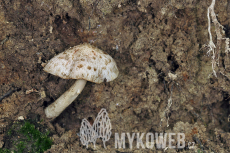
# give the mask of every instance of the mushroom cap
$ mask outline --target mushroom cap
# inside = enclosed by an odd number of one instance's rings
[[[44,71],[60,77],[64,79],[82,79],[96,83],[100,83],[105,81],[108,82],[113,80],[118,77],[119,72],[116,63],[111,56],[99,49],[87,43],[76,46],[75,46],[59,54],[51,59],[44,68]]]

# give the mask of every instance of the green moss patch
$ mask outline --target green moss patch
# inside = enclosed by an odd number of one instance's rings
[[[52,144],[52,140],[49,137],[49,131],[45,130],[43,126],[37,123],[32,123],[31,121],[20,121],[13,123],[11,127],[7,132],[7,136],[5,138],[5,145],[3,149],[0,149],[0,153],[6,153],[10,152],[19,153],[23,153],[27,152],[34,153],[41,153],[45,151],[50,148]]]

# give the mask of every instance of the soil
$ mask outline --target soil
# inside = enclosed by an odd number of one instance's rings
[[[26,119],[39,121],[44,120],[44,126],[52,132],[53,145],[47,152],[148,152],[201,152],[230,152],[230,115],[230,80],[229,57],[225,51],[225,41],[222,42],[220,57],[220,65],[216,67],[217,77],[213,75],[211,57],[206,54],[209,49],[201,47],[209,42],[207,10],[212,0],[137,0],[119,0],[115,1],[95,0],[39,0],[33,1],[18,0],[14,1],[6,0],[0,0],[0,116],[0,148],[8,148],[5,144],[9,138],[6,134],[13,122],[22,116]],[[119,77],[113,81],[96,84],[87,82],[86,86],[81,94],[60,116],[53,120],[47,119],[44,113],[44,109],[64,93],[76,80],[65,80],[42,71],[44,66],[51,58],[69,48],[82,43],[89,43],[111,55],[116,62],[119,69]],[[115,133],[123,133],[184,133],[186,146],[181,149],[137,148],[136,143],[131,150],[126,138],[126,148],[115,148]],[[102,107],[106,109],[112,126],[112,136],[106,143],[107,149],[104,149],[102,140],[98,140],[95,148],[91,142],[88,147],[81,144],[79,135],[82,119],[87,119],[92,125]],[[217,19],[224,28],[225,33],[224,37],[230,38],[230,2],[226,0],[218,0],[215,5],[215,13],[218,14]],[[211,25],[211,31],[216,44],[215,26]],[[194,148],[188,148],[188,142],[195,142]],[[142,142],[146,144],[145,137]]]

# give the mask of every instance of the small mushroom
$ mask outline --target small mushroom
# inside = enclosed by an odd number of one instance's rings
[[[118,76],[119,72],[116,63],[111,56],[105,53],[101,50],[88,44],[82,44],[77,46],[76,46],[65,51],[52,58],[47,64],[44,68],[44,71],[60,77],[64,79],[78,79],[69,89],[54,102],[45,109],[45,113],[48,118],[54,118],[60,115],[65,108],[67,108],[76,98],[82,91],[87,81],[90,81],[96,83],[101,83],[105,81],[107,82],[112,81]]]

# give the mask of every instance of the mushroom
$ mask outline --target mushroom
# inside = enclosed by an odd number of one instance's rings
[[[90,81],[96,83],[101,83],[105,81],[107,82],[112,81],[118,76],[119,72],[116,63],[111,56],[105,53],[101,50],[97,48],[85,43],[74,47],[67,50],[59,54],[51,59],[44,68],[44,71],[60,77],[64,79],[78,79],[71,87],[54,102],[45,109],[45,113],[48,118],[55,118],[61,114],[63,110],[69,106],[77,97],[82,91],[87,81]]]

